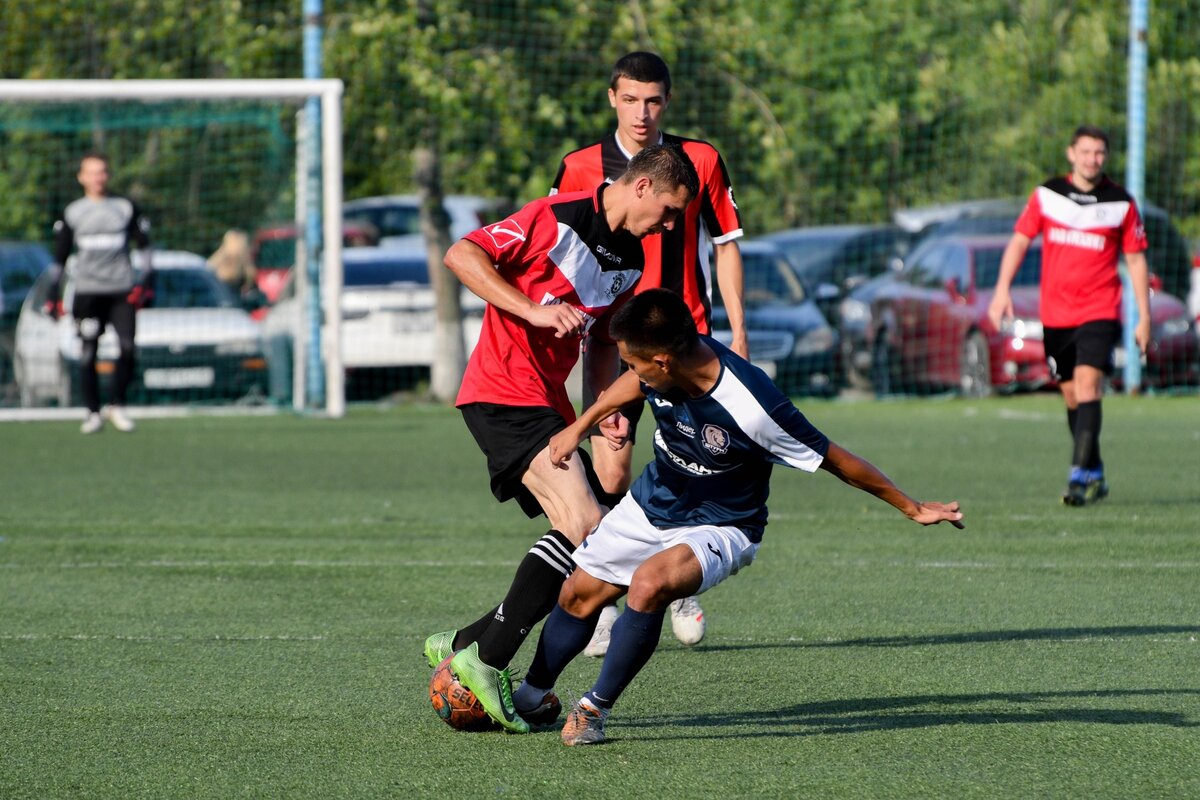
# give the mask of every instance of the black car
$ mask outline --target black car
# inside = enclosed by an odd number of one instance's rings
[[[776,244],[794,266],[798,274],[812,293],[817,304],[827,319],[836,323],[839,302],[858,286],[887,271],[903,257],[908,247],[908,233],[899,226],[890,224],[847,224],[789,229],[765,235],[761,239]]]
[[[744,288],[743,299],[746,327],[751,360],[765,371],[783,391],[792,394],[831,396],[837,393],[837,335],[819,309],[792,265],[777,246],[764,240],[743,240],[739,242],[744,268]],[[731,339],[727,317],[714,282],[713,330],[715,338],[728,344]]]

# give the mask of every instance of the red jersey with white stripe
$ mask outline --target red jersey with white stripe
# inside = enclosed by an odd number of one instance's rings
[[[1133,197],[1123,188],[1106,177],[1088,193],[1073,185],[1067,177],[1055,177],[1035,189],[1015,226],[1016,231],[1031,238],[1043,235],[1040,311],[1043,324],[1050,327],[1076,327],[1090,321],[1120,320],[1121,284],[1117,268],[1119,252],[1131,253],[1145,251],[1148,246],[1142,221]]]
[[[625,231],[611,231],[603,210],[602,198],[606,183],[585,192],[575,192],[534,200],[512,216],[463,237],[485,249],[503,279],[534,302],[543,305],[568,303],[583,314],[588,332],[608,341],[608,318],[630,296],[642,272],[644,256],[640,239]],[[554,328],[534,328],[524,320],[489,304],[486,308],[479,341],[471,355],[456,402],[460,406],[478,401],[510,406],[553,407],[570,423],[576,417],[566,390],[566,381],[580,354],[580,337],[556,338]]]
[[[645,270],[637,291],[649,288],[663,287],[673,290],[686,301],[701,333],[710,333],[712,279],[708,248],[703,239],[704,231],[715,244],[731,241],[743,235],[742,224],[727,171],[719,152],[707,142],[662,134],[659,142],[679,146],[694,164],[699,177],[700,191],[687,208],[682,218],[671,230],[642,239],[645,256]],[[590,189],[602,181],[614,181],[623,174],[632,155],[623,148],[614,131],[595,144],[569,153],[562,160],[550,194]]]

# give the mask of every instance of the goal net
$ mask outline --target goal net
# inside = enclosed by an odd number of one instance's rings
[[[83,195],[76,177],[82,155],[102,153],[110,164],[109,192],[130,198],[149,220],[154,297],[137,318],[137,365],[128,400],[131,404],[285,404],[340,416],[345,408],[340,346],[342,237],[341,82],[336,80],[23,81],[0,81],[0,191],[6,199],[6,213],[0,217],[0,407],[80,404],[79,343],[69,314],[57,319],[42,310],[53,283],[54,225],[69,204]],[[102,402],[111,390],[118,347],[111,328],[101,339],[98,363]],[[275,325],[273,339],[264,335],[273,302],[286,290],[292,310],[286,321]],[[63,301],[72,300],[72,260],[68,260]],[[309,111],[320,123],[320,136],[310,136]],[[134,267],[145,268],[147,254],[135,253]]]

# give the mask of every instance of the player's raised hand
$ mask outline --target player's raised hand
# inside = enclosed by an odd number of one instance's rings
[[[909,516],[913,521],[923,525],[932,525],[945,521],[950,523],[959,529],[964,529],[963,515],[956,500],[949,503],[931,502],[919,502],[916,514]]]
[[[556,338],[563,338],[569,336],[581,336],[585,330],[585,322],[583,314],[572,306],[562,303],[534,306],[526,313],[526,320],[535,327],[554,329]]]

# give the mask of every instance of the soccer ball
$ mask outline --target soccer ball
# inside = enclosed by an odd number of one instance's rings
[[[439,718],[455,729],[465,731],[484,731],[495,730],[500,728],[488,715],[473,693],[459,682],[451,668],[451,656],[442,661],[435,670],[430,681],[429,692],[432,705]]]

